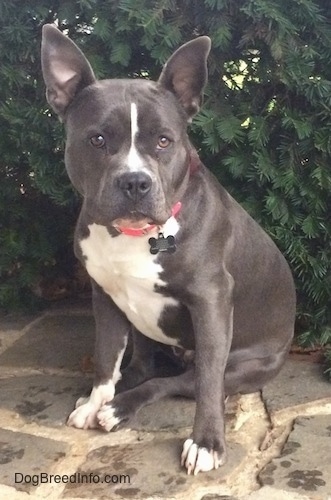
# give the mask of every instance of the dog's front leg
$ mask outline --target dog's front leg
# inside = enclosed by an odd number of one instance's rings
[[[182,463],[186,468],[189,475],[192,471],[195,475],[200,471],[206,471],[216,468],[224,463],[226,459],[225,428],[224,421],[224,374],[232,339],[233,321],[233,304],[232,297],[233,281],[231,275],[225,275],[222,290],[213,289],[213,284],[204,297],[197,298],[191,309],[191,314],[195,332],[195,374],[196,410],[192,438],[185,441],[182,454]]]
[[[95,366],[95,375],[93,388],[89,397],[78,399],[75,410],[69,415],[67,425],[85,429],[98,427],[97,413],[102,406],[113,399],[115,392],[115,385],[121,377],[120,368],[124,352],[126,347],[130,325],[123,313],[118,309],[109,296],[105,294],[102,290],[96,283],[92,281],[93,303],[93,307],[96,324],[96,333],[95,354],[94,358]]]

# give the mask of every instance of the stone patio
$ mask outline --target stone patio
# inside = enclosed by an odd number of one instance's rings
[[[108,434],[95,430],[86,431],[69,428],[64,424],[78,397],[88,391],[91,385],[92,375],[83,362],[93,354],[94,321],[88,303],[59,305],[37,316],[11,317],[0,317],[0,500],[49,499],[122,499],[253,500],[302,500],[306,499],[331,500],[331,384],[323,377],[320,365],[290,357],[281,373],[262,393],[230,398],[227,403],[227,422],[228,462],[221,469],[208,473],[201,473],[196,477],[188,476],[178,462],[183,440],[190,435],[195,407],[194,401],[177,398],[163,400],[141,410],[129,428]]]

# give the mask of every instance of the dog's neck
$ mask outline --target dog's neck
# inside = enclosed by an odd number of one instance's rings
[[[189,158],[188,167],[189,175],[191,176],[195,174],[199,169],[201,165],[201,161],[197,152],[196,149],[193,148],[192,147],[188,153],[188,160]]]

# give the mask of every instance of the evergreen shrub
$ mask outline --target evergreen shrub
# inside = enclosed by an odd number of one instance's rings
[[[32,304],[36,285],[44,276],[69,275],[72,261],[71,240],[78,202],[66,176],[63,161],[63,130],[46,104],[40,68],[40,41],[42,24],[56,21],[60,28],[79,44],[89,59],[98,77],[136,77],[157,78],[163,63],[179,45],[199,35],[207,34],[212,38],[213,46],[209,64],[210,77],[203,108],[191,126],[192,139],[205,163],[233,195],[269,233],[288,259],[295,277],[298,295],[298,332],[302,343],[331,345],[331,3],[320,0],[75,0],[9,2],[0,0],[0,177],[0,302],[7,311],[20,304]]]

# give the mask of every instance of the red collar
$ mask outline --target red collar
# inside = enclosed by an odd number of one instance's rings
[[[116,227],[117,231],[123,234],[130,236],[141,236],[147,234],[154,229],[158,227],[160,227],[155,224],[149,224],[142,228],[132,228]],[[176,215],[180,212],[182,204],[181,202],[177,202],[172,208],[171,213],[172,211],[172,217],[176,217]]]

